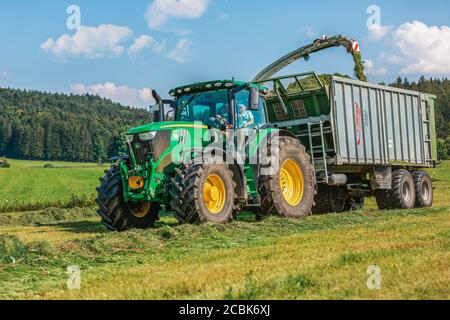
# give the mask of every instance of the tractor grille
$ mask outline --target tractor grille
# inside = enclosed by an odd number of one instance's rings
[[[152,147],[150,141],[142,141],[140,140],[138,135],[135,135],[134,138],[133,142],[131,144],[131,148],[130,153],[132,153],[133,154],[136,161],[136,164],[141,165],[147,162],[151,159],[152,159],[153,154]]]
[[[141,141],[138,134],[135,135],[132,143],[130,152],[135,156],[136,164],[141,165],[151,160],[152,158],[155,162],[160,158],[161,154],[169,148],[170,144],[171,131],[161,131],[156,134],[154,139],[150,141]]]

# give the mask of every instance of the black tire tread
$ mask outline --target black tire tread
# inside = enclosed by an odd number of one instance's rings
[[[282,210],[278,200],[277,202],[275,197],[280,197],[280,194],[274,190],[275,181],[276,177],[272,176],[264,175],[260,177],[259,188],[259,193],[261,197],[261,207],[252,210],[256,215],[257,221],[269,216],[278,216]],[[288,147],[293,147],[298,149],[298,152],[304,156],[308,163],[310,163],[310,157],[305,148],[296,138],[285,136],[281,136],[279,139],[280,143],[279,148],[283,150]],[[311,188],[315,190],[315,183],[312,165],[309,165],[305,173],[305,183],[310,183]],[[279,161],[271,154],[271,163],[266,166],[269,166],[276,161]],[[314,199],[312,205],[314,207]],[[307,213],[311,215],[311,212]]]
[[[173,186],[169,192],[171,196],[172,200],[170,204],[175,213],[174,215],[180,224],[200,224],[208,222],[204,215],[202,215],[196,203],[195,194],[195,189],[201,190],[202,186],[200,186],[199,181],[203,173],[208,167],[209,163],[196,164],[195,161],[191,164],[185,164],[183,169],[176,170],[174,179],[172,180]],[[233,178],[233,172],[226,166],[229,175]],[[234,202],[237,196],[234,190],[234,199],[231,200]],[[235,190],[235,183],[232,184]],[[235,208],[234,203],[233,205],[233,211]],[[230,220],[233,218],[231,215]]]
[[[432,193],[431,196],[431,203],[429,204],[425,202],[425,199],[423,199],[421,190],[422,184],[423,179],[429,179],[431,185],[431,179],[429,175],[426,171],[420,170],[412,172],[414,183],[416,196],[415,207],[418,208],[423,208],[430,207],[432,206],[433,198],[433,192],[432,185],[430,186],[431,188],[430,192]]]
[[[98,195],[96,200],[95,200],[98,206],[97,212],[101,219],[101,223],[110,231],[124,231],[129,229],[138,228],[142,229],[154,226],[155,221],[158,220],[158,215],[160,208],[158,204],[152,204],[149,215],[143,220],[137,223],[130,220],[130,214],[128,206],[124,202],[122,196],[122,180],[118,163],[114,164],[110,169],[105,171],[105,175],[100,180],[100,185],[97,189]]]
[[[411,175],[409,171],[405,169],[398,169],[392,172],[392,188],[389,190],[377,190],[376,195],[376,201],[378,206],[380,210],[405,209],[406,207],[403,197],[402,192],[402,183],[407,177]],[[413,196],[415,197],[415,192],[413,192]]]

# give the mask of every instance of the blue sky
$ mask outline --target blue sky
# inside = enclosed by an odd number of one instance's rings
[[[321,35],[346,34],[359,41],[371,81],[390,81],[399,76],[415,79],[421,75],[442,77],[450,75],[450,32],[449,23],[450,3],[445,0],[411,1],[304,1],[286,0],[282,1],[246,0],[154,0],[117,1],[95,0],[66,0],[14,1],[0,2],[0,86],[57,92],[96,93],[127,104],[144,105],[149,101],[149,88],[155,88],[165,96],[172,87],[190,82],[234,77],[241,80],[249,80],[263,68],[279,57],[309,42]],[[345,50],[335,48],[313,56],[309,62],[297,62],[283,72],[289,73],[306,71],[352,73],[352,60]],[[81,29],[69,30],[65,24],[70,15],[65,12],[70,5],[77,5],[81,11]],[[368,28],[367,21],[371,15],[366,12],[371,4],[379,7],[381,20],[377,20],[376,28]]]

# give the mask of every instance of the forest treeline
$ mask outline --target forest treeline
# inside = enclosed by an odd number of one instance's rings
[[[123,136],[124,131],[128,128],[150,122],[152,118],[149,112],[142,109],[136,109],[122,106],[109,100],[92,95],[75,95],[57,94],[34,91],[0,88],[0,156],[20,159],[77,161],[82,162],[102,162],[124,150],[125,143]]]
[[[125,145],[123,135],[124,131],[128,128],[150,122],[152,118],[151,114],[142,109],[136,109],[122,106],[109,100],[92,95],[75,95],[57,94],[34,91],[0,88],[0,156],[22,159],[79,161],[84,162],[90,161],[101,162],[124,151]],[[395,83],[389,84],[394,86],[437,95],[436,108],[436,114],[439,154],[440,159],[450,159],[450,81],[446,79],[426,79],[422,76],[417,82],[411,82],[406,79],[398,78]]]

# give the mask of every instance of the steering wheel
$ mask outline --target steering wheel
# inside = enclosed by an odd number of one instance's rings
[[[228,120],[220,115],[216,115],[215,117],[210,117],[209,120],[215,126],[220,129],[221,129],[225,128],[228,122]]]

